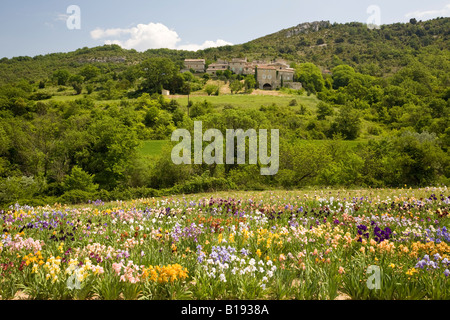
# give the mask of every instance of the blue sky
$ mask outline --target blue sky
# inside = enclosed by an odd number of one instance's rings
[[[388,24],[398,22],[407,22],[412,17],[423,20],[450,15],[450,0],[368,0],[339,0],[310,1],[296,0],[279,0],[275,1],[257,0],[232,0],[224,1],[208,0],[168,0],[162,1],[146,0],[109,1],[97,0],[51,0],[47,1],[25,0],[0,0],[0,57],[31,56],[56,52],[68,52],[83,47],[92,47],[109,43],[116,43],[128,49],[132,48],[141,51],[151,48],[164,47],[192,50],[213,46],[244,43],[259,37],[305,22],[320,20],[343,23],[354,21],[366,23],[371,15],[366,9],[372,4],[380,8],[380,24]],[[80,29],[69,29],[66,22],[72,12],[66,12],[70,4],[80,7]]]

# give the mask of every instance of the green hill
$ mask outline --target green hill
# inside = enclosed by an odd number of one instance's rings
[[[206,58],[208,64],[220,58],[246,57],[251,60],[280,58],[297,63],[312,62],[324,69],[330,69],[339,64],[344,63],[353,67],[359,72],[379,76],[392,74],[415,59],[429,68],[449,73],[448,67],[450,43],[449,42],[450,18],[440,18],[414,23],[399,23],[381,26],[380,29],[368,29],[365,24],[355,22],[342,24],[324,22],[313,24],[306,28],[304,23],[239,45],[210,48],[195,52],[165,49],[152,49],[142,53],[134,50],[125,50],[116,45],[108,45],[92,48],[84,48],[68,53],[56,53],[31,57],[0,58],[0,84],[24,78],[33,81],[49,78],[54,71],[62,67],[74,72],[88,63],[101,68],[103,72],[121,72],[133,65],[151,57],[168,57],[180,66],[185,58]]]
[[[428,66],[434,67],[438,61],[433,61],[424,57],[431,55],[448,61],[450,45],[449,40],[450,18],[442,18],[414,23],[399,23],[388,25],[383,25],[378,29],[370,29],[364,24],[360,23],[332,24],[324,22],[308,26],[304,24],[277,32],[241,45],[225,48],[213,48],[205,50],[210,58],[214,55],[223,54],[230,57],[238,53],[242,56],[249,55],[251,59],[283,58],[287,60],[299,62],[312,62],[324,68],[330,69],[340,63],[344,63],[353,66],[358,71],[375,75],[389,74],[408,64],[410,59],[416,57]]]

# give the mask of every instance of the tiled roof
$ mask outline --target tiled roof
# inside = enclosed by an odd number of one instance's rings
[[[295,70],[288,68],[290,69],[285,69],[277,70],[280,72],[286,72],[293,73],[294,71]]]
[[[275,70],[276,70],[276,68],[271,66],[257,66],[259,70],[260,69]]]
[[[214,63],[212,64],[210,64],[209,67],[214,66],[215,67],[219,67],[228,66],[228,64],[224,64]]]

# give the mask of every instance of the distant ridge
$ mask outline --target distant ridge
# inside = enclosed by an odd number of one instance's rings
[[[330,69],[337,64],[344,63],[352,66],[358,71],[380,76],[393,73],[413,59],[426,60],[420,57],[424,55],[431,56],[436,55],[448,61],[450,45],[450,18],[438,18],[430,20],[407,23],[398,23],[382,26],[378,29],[370,30],[364,23],[354,22],[340,24],[327,21],[304,22],[292,27],[242,44],[205,49],[196,52],[166,49],[151,49],[144,52],[123,49],[116,45],[107,45],[91,48],[86,47],[67,53],[55,53],[30,57],[0,58],[0,84],[24,78],[33,81],[48,78],[56,69],[65,68],[72,72],[89,62],[110,72],[119,72],[148,58],[159,56],[168,57],[181,66],[185,58],[205,58],[208,65],[220,58],[226,59],[246,57],[250,60],[273,60],[277,58],[293,62],[312,62],[324,69]]]

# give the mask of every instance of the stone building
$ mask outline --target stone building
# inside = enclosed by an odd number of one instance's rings
[[[247,64],[247,59],[245,59],[233,58],[231,62],[229,62],[229,66],[231,71],[237,74],[243,74],[244,70],[244,69],[248,63]]]
[[[245,75],[255,75],[255,77],[260,89],[268,90],[272,90],[283,87],[288,87],[296,89],[300,87],[301,89],[301,84],[297,83],[294,83],[294,69],[290,68],[286,62],[281,60],[273,61],[269,63],[262,61],[256,61],[248,62],[246,58],[234,58],[230,61],[219,59],[214,63],[210,64],[206,70],[206,73],[215,76],[218,71],[222,71],[229,70],[236,74]],[[185,64],[186,68],[181,71],[183,72],[190,69],[194,69],[197,72],[205,72],[205,59],[186,59]]]
[[[242,74],[245,75],[250,75],[250,74],[254,75],[255,73],[255,66],[251,63],[246,63],[244,67],[243,68]]]
[[[290,68],[285,68],[287,69],[281,69],[277,70],[279,76],[280,82],[289,82],[294,80],[294,69]]]
[[[277,72],[276,68],[272,66],[263,65],[261,66],[256,66],[256,79],[259,84],[259,89],[270,90],[275,89],[277,86]]]
[[[214,75],[216,75],[217,70],[218,71],[224,71],[228,69],[229,68],[229,64],[227,63],[214,63],[209,65],[207,70],[205,71],[209,74]]]
[[[200,72],[201,73],[205,72],[205,59],[185,59],[184,62],[185,68],[180,72],[184,72],[189,71],[192,69],[196,72]]]
[[[271,90],[285,86],[290,86],[289,84],[293,82],[294,78],[294,69],[290,68],[284,68],[276,67],[272,65],[263,65],[259,66],[256,66],[256,70],[255,72],[257,81],[260,89],[267,90]]]

